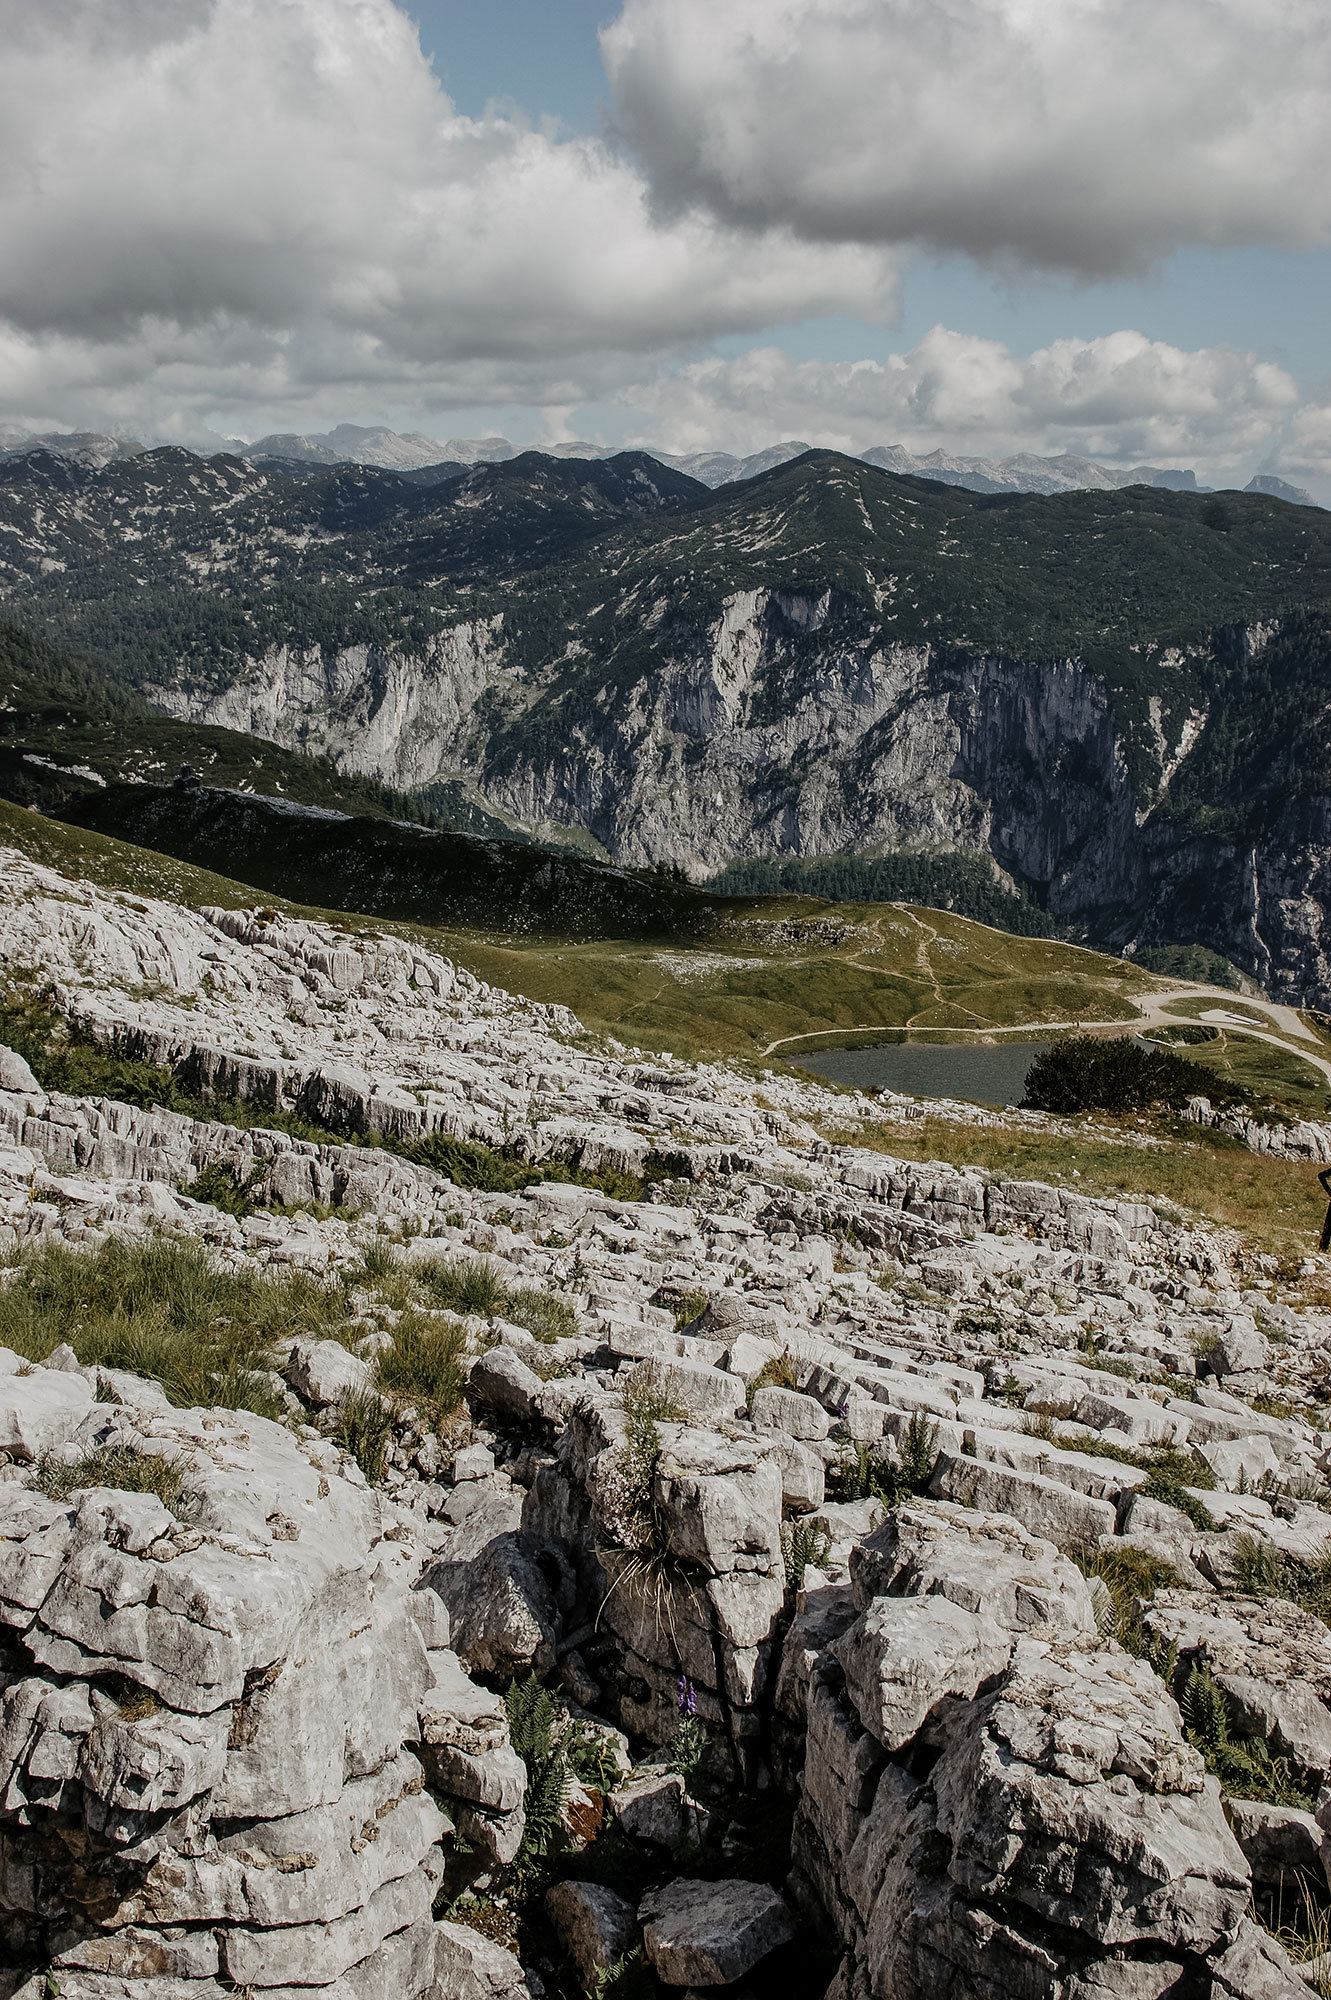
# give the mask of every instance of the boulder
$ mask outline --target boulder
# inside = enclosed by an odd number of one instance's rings
[[[675,1555],[682,1561],[699,1563],[715,1577],[758,1565],[773,1575],[781,1570],[782,1479],[776,1464],[760,1439],[728,1438],[714,1431],[671,1425],[662,1427],[662,1447],[654,1471],[654,1493]]]
[[[1009,1517],[948,1504],[917,1503],[899,1506],[850,1553],[849,1568],[855,1602],[862,1611],[879,1596],[940,1596],[1014,1634],[1041,1628],[1088,1635],[1096,1630],[1090,1590],[1080,1570],[1048,1541],[1038,1539]]]
[[[502,1420],[527,1422],[537,1413],[544,1381],[511,1348],[501,1345],[491,1349],[477,1360],[470,1375],[468,1393],[471,1400]]]
[[[830,1417],[814,1398],[792,1390],[776,1386],[764,1386],[754,1393],[750,1407],[752,1421],[761,1428],[779,1431],[791,1438],[809,1442],[818,1442],[827,1437],[830,1427]]]
[[[658,1978],[667,1986],[706,1988],[728,1984],[742,1977],[771,1952],[794,1937],[795,1926],[783,1899],[766,1884],[735,1880],[708,1882],[677,1878],[647,1896],[638,1908],[638,1921],[643,1925],[645,1953]]]
[[[610,1971],[635,1945],[638,1933],[634,1906],[608,1886],[592,1882],[560,1882],[548,1891],[544,1903],[553,1928],[587,1989],[593,1988],[599,1975]]]
[[[626,1382],[625,1393],[631,1395],[647,1390],[653,1391],[694,1418],[704,1421],[719,1417],[735,1417],[744,1409],[746,1394],[744,1380],[725,1371],[655,1354],[638,1364]]]
[[[925,1720],[946,1695],[971,1699],[982,1685],[1006,1667],[1013,1647],[1010,1635],[992,1619],[980,1617],[941,1596],[900,1599],[878,1598],[829,1650],[845,1671],[847,1692],[863,1724],[888,1751],[900,1749],[916,1735]]]
[[[1032,1532],[1062,1549],[1096,1546],[1103,1535],[1115,1533],[1117,1509],[1108,1502],[1080,1493],[1056,1480],[983,1463],[964,1455],[945,1450],[940,1455],[929,1487],[937,1498],[955,1501],[989,1512],[1010,1515]]]
[[[1262,1373],[1268,1368],[1270,1357],[1269,1344],[1253,1320],[1237,1317],[1231,1320],[1205,1358],[1214,1373],[1221,1376],[1243,1373]]]
[[[1278,1889],[1286,1883],[1297,1896],[1302,1881],[1321,1882],[1325,1876],[1323,1853],[1325,1842],[1321,1826],[1313,1814],[1292,1807],[1250,1800],[1230,1799],[1226,1801],[1226,1813],[1233,1832],[1246,1857],[1257,1885]]]
[[[367,1389],[373,1378],[369,1364],[334,1340],[297,1340],[291,1347],[282,1371],[290,1385],[305,1402],[321,1408],[336,1405],[344,1396]]]
[[[562,1621],[559,1596],[571,1603],[573,1585],[566,1558],[553,1546],[521,1532],[497,1534],[468,1560],[441,1560],[430,1567],[423,1580],[442,1601],[448,1614],[450,1643],[468,1672],[508,1678],[534,1671],[541,1677],[553,1671]]]
[[[428,2000],[528,2000],[530,1990],[517,1957],[498,1944],[465,1925],[444,1921],[435,1924],[435,1981]]]
[[[7,1046],[0,1046],[0,1091],[42,1096],[41,1087],[26,1060]]]
[[[685,1780],[677,1773],[655,1768],[636,1773],[611,1793],[608,1802],[610,1812],[624,1833],[633,1839],[664,1847],[674,1847],[684,1835],[687,1808]]]

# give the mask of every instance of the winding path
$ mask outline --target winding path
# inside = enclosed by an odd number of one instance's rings
[[[1194,1017],[1200,1025],[1216,1026],[1243,1033],[1294,1054],[1318,1071],[1331,1086],[1331,1058],[1320,1052],[1325,1046],[1293,1007],[1265,1000],[1237,999],[1225,991],[1201,984],[1158,989],[1132,1001],[1138,1011],[1136,1022],[1106,1023],[1087,1021],[1037,1021],[969,1029],[953,1025],[932,1027],[878,1023],[808,1032],[771,1041],[762,1051],[765,1056],[797,1043],[822,1039],[829,1034],[904,1032],[914,1035],[982,1034],[987,1037],[1028,1035],[1069,1029],[1185,1025]],[[1199,1016],[1186,1018],[1169,1009],[1189,1000],[1207,1000],[1215,1003]],[[1252,1018],[1253,1013],[1264,1017],[1271,1026],[1262,1029]],[[1291,1049],[1291,1041],[1302,1045]]]

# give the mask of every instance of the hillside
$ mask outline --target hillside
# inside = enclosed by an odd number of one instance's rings
[[[32,453],[0,466],[5,587],[12,612],[73,645],[180,717],[254,733],[411,792],[445,781],[542,837],[574,828],[620,864],[677,863],[707,875],[738,857],[963,853],[990,857],[1005,885],[1059,930],[1112,948],[1202,945],[1286,999],[1327,1004],[1331,730],[1326,695],[1331,516],[1256,493],[1206,496],[1149,488],[1039,496],[975,494],[818,452],[714,493],[638,454],[587,462],[527,454],[431,489],[367,468],[280,479],[240,462],[160,450],[94,469]]]
[[[868,1992],[893,1996],[1014,1992],[1035,1963],[1043,1998],[1152,1986],[1242,2000],[1295,2000],[1319,1944],[1320,1898],[1272,1873],[1270,1827],[1318,1855],[1313,1806],[1331,1777],[1327,1258],[1306,1255],[1322,1204],[1309,1163],[1255,1156],[1198,1127],[1010,1113],[835,1093],[780,1067],[691,1062],[593,1038],[574,1015],[478,977],[424,927],[247,900],[239,886],[10,805],[0,806],[0,1250],[0,1419],[7,1445],[0,1501],[7,1746],[0,1946],[11,2000],[217,2000],[230,1991],[509,2000],[586,1992],[586,1931],[604,1924],[626,1991]],[[879,910],[880,946],[942,988],[947,965],[996,976],[1017,951],[1108,979],[1109,965],[1052,942],[978,937],[960,922]]]

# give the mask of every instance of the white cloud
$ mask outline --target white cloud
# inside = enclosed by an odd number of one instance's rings
[[[791,227],[811,242],[916,244],[1000,263],[1092,277],[1141,268],[1181,244],[1319,246],[1331,238],[1331,13],[1324,0],[723,0],[629,0],[601,38],[619,124],[666,206],[703,204],[739,227]]]
[[[692,212],[656,220],[640,173],[596,139],[561,139],[508,118],[458,115],[422,57],[415,28],[392,0],[42,0],[0,0],[0,323],[0,402],[11,410],[100,405],[156,415],[171,407],[344,412],[349,398],[459,407],[486,400],[575,403],[641,369],[642,358],[792,314],[849,311],[881,316],[893,303],[892,260],[860,246],[826,246],[813,255],[782,226],[755,234]]]
[[[936,327],[910,351],[881,362],[796,361],[778,348],[758,348],[733,358],[695,362],[626,394],[644,435],[667,449],[725,448],[746,453],[788,436],[847,451],[895,443],[921,454],[937,449],[994,457],[1025,451],[1049,454],[1066,451],[1119,464],[1187,465],[1217,476],[1258,457],[1266,464],[1299,414],[1297,386],[1289,375],[1252,355],[1225,348],[1185,351],[1126,330],[1093,340],[1061,340],[1022,358],[998,342]]]

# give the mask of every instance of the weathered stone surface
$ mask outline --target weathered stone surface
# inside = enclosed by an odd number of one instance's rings
[[[1083,1574],[1049,1542],[1036,1538],[1008,1516],[947,1504],[924,1504],[899,1506],[851,1552],[849,1570],[856,1603],[863,1610],[879,1595],[942,1596],[964,1609],[984,1616],[1011,1633],[1046,1627],[1069,1633],[1093,1633],[1096,1629],[1089,1590]]]
[[[657,1355],[643,1361],[634,1371],[629,1383],[630,1391],[649,1389],[678,1405],[692,1417],[705,1422],[709,1419],[736,1415],[745,1406],[745,1386],[743,1380],[725,1371]]]
[[[686,1790],[683,1778],[677,1773],[659,1770],[647,1770],[632,1777],[610,1794],[608,1805],[610,1811],[628,1837],[654,1845],[673,1847],[682,1837],[685,1830]]]
[[[1011,1651],[1011,1636],[990,1619],[980,1617],[942,1597],[876,1600],[830,1649],[845,1671],[847,1690],[861,1721],[887,1750],[897,1750],[911,1740],[945,1695],[970,1699],[985,1682],[1006,1667]]]
[[[672,1549],[682,1560],[699,1563],[716,1576],[732,1572],[744,1562],[756,1560],[774,1574],[780,1569],[781,1477],[774,1462],[759,1440],[729,1439],[715,1432],[674,1425],[662,1427],[663,1447],[655,1467],[654,1492],[666,1522]]]
[[[436,1941],[435,1982],[429,2000],[523,2000],[530,1992],[518,1960],[498,1944],[463,1925],[443,1921],[435,1926]]]
[[[667,1985],[709,1987],[730,1983],[747,1973],[771,1951],[795,1935],[790,1913],[776,1892],[764,1884],[741,1881],[703,1882],[677,1878],[646,1897],[638,1909],[647,1957],[658,1977]]]
[[[1178,1649],[1177,1687],[1194,1666],[1207,1666],[1229,1699],[1232,1725],[1237,1734],[1266,1738],[1274,1749],[1325,1780],[1331,1776],[1331,1632],[1310,1613],[1280,1599],[1219,1599],[1206,1592],[1165,1591],[1158,1594],[1143,1615],[1150,1636]]]
[[[1060,1549],[1094,1546],[1103,1535],[1115,1532],[1117,1511],[1109,1503],[1080,1493],[1056,1480],[980,1462],[958,1453],[942,1451],[929,1488],[940,1499],[958,1501],[985,1511],[1010,1515],[1035,1534],[1044,1537]]]
[[[1088,1640],[1057,1645],[1021,1640],[1006,1683],[977,1707],[932,1774],[940,1830],[952,1843],[948,1874],[968,1894],[1025,1905],[1038,1916],[1108,1948],[1146,1937],[1167,1948],[1206,1953],[1231,1934],[1246,1904],[1248,1870],[1205,1777],[1200,1755],[1182,1741],[1175,1707],[1148,1666],[1124,1654],[1103,1654]]]
[[[814,1398],[795,1391],[775,1386],[765,1386],[755,1392],[750,1408],[752,1419],[761,1428],[779,1431],[793,1439],[817,1442],[828,1436],[830,1420],[826,1412]]]
[[[598,1974],[611,1970],[636,1943],[638,1931],[635,1907],[609,1887],[593,1882],[563,1882],[555,1884],[546,1894],[546,1909],[556,1933],[587,1988],[592,1987]]]
[[[477,1404],[493,1412],[497,1418],[524,1421],[530,1418],[539,1401],[543,1387],[542,1379],[510,1348],[498,1345],[480,1356],[471,1372],[469,1394]]]
[[[568,1567],[553,1550],[521,1532],[493,1536],[478,1553],[459,1562],[446,1558],[429,1569],[426,1580],[448,1609],[451,1645],[469,1672],[482,1672],[508,1678],[533,1670],[541,1677],[552,1671],[562,1621],[558,1595]]]
[[[283,1370],[292,1387],[303,1400],[318,1407],[327,1407],[337,1403],[346,1395],[365,1389],[372,1379],[372,1372],[366,1361],[353,1354],[339,1343],[331,1340],[301,1341],[293,1342]]]
[[[1317,1882],[1324,1879],[1323,1852],[1325,1843],[1322,1829],[1314,1815],[1293,1807],[1249,1800],[1231,1799],[1226,1801],[1226,1816],[1252,1871],[1254,1883],[1277,1888],[1286,1883],[1291,1893],[1298,1895],[1301,1882]]]
[[[7,1046],[0,1046],[0,1091],[29,1094],[42,1096],[41,1089],[28,1063],[19,1055]]]

